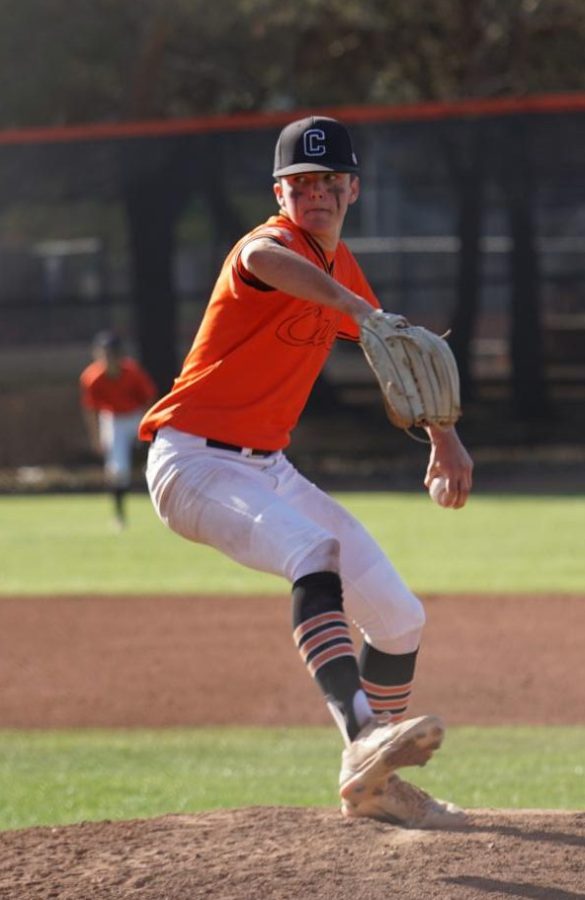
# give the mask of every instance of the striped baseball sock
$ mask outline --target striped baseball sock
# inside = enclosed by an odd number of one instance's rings
[[[347,744],[353,740],[364,725],[373,715],[362,687],[353,645],[343,607],[341,580],[336,572],[319,572],[303,576],[294,582],[292,590],[293,610],[293,638],[308,669],[325,696],[327,704]]]
[[[394,723],[402,720],[406,712],[412,688],[418,650],[405,654],[388,654],[380,651],[365,642],[361,650],[359,667],[363,687],[373,712],[378,716],[390,716]]]

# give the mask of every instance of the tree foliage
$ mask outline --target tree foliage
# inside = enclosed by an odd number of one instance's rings
[[[0,108],[0,127],[73,123],[142,117],[178,117],[213,113],[346,104],[396,103],[584,89],[585,5],[581,0],[423,0],[389,3],[385,0],[297,0],[289,4],[273,0],[138,0],[6,0],[0,6],[0,73],[3,87]]]

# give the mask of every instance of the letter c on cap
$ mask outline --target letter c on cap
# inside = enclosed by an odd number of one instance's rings
[[[314,128],[308,130],[303,134],[304,150],[305,156],[324,156],[326,153],[325,138],[325,133],[322,129]]]

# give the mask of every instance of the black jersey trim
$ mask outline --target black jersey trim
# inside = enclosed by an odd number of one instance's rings
[[[320,261],[324,269],[329,275],[333,275],[334,265],[334,260],[332,260],[330,264],[323,249],[316,239],[312,237],[309,233],[303,230],[301,232],[305,240],[310,247],[316,254]]]
[[[271,235],[258,234],[251,237],[243,243],[238,252],[235,262],[235,269],[238,276],[242,282],[248,286],[263,292],[270,292],[276,290],[273,286],[262,281],[255,276],[246,269],[241,261],[241,254],[245,246],[255,240],[262,238],[268,239],[281,246],[285,247],[284,242],[279,240]]]

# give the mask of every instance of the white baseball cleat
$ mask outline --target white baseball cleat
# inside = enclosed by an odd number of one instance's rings
[[[430,829],[450,828],[454,829],[463,826],[467,820],[466,812],[451,803],[436,799],[421,789],[403,780],[396,774],[390,774],[384,787],[377,787],[372,791],[363,792],[356,801],[342,799],[342,814],[348,818],[366,817],[409,828]]]
[[[436,716],[422,716],[396,724],[386,723],[373,719],[363,728],[355,739],[342,753],[342,765],[339,779],[341,800],[358,805],[363,794],[371,795],[374,790],[386,787],[389,775],[399,768],[416,765],[423,766],[430,758],[434,750],[440,747],[444,734],[443,722]]]

